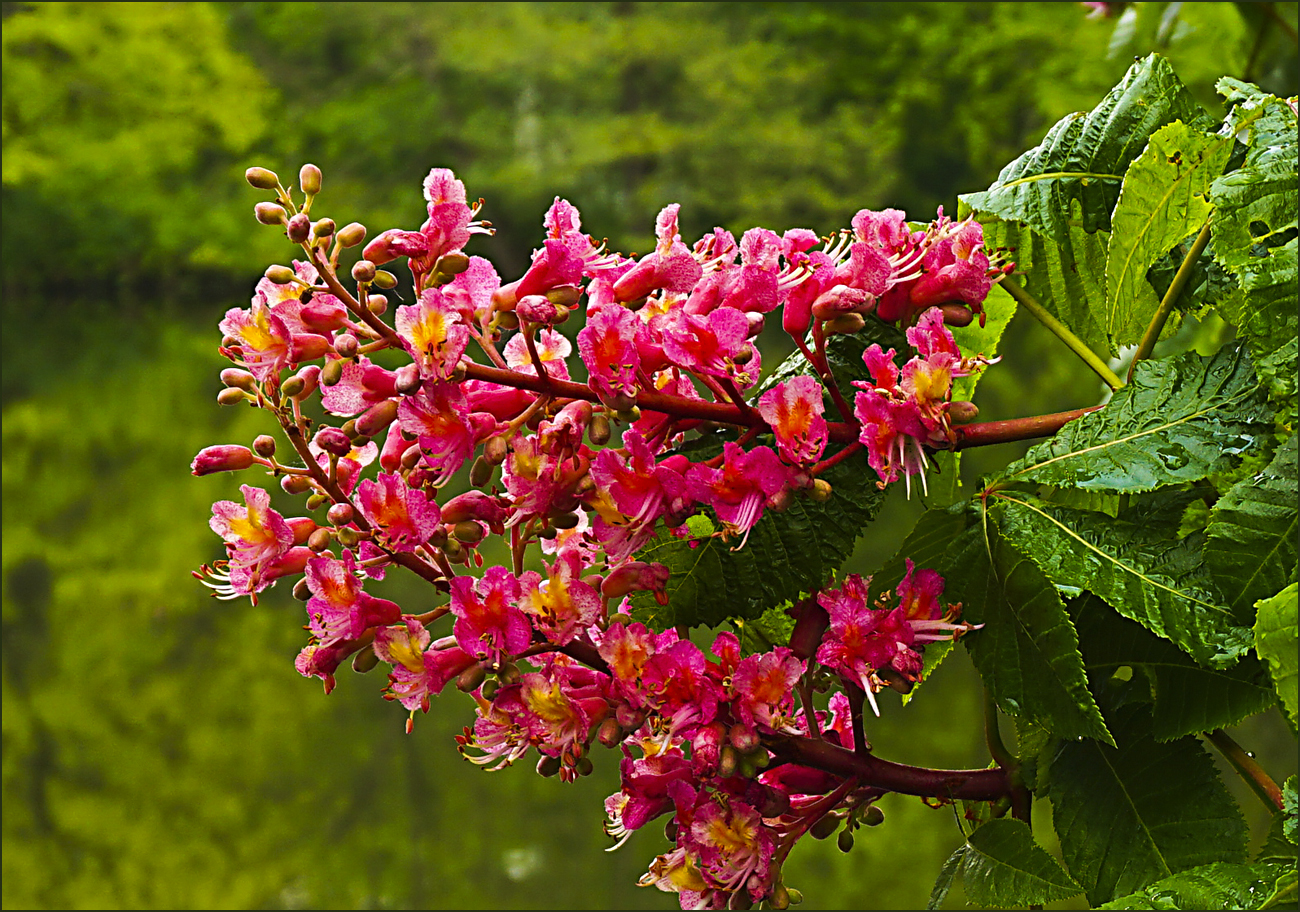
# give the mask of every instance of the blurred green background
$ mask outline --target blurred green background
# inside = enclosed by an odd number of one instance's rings
[[[255,224],[243,169],[257,163],[292,178],[305,160],[322,166],[326,184],[317,212],[379,230],[421,223],[420,182],[431,166],[453,167],[499,232],[470,243],[509,279],[522,274],[551,198],[562,194],[582,210],[585,229],[623,252],[648,250],[656,211],[677,200],[686,237],[714,227],[842,228],[858,208],[902,207],[920,221],[988,182],[1064,113],[1092,107],[1138,54],[1160,49],[1212,111],[1218,75],[1246,76],[1287,95],[1295,92],[1294,4],[1134,4],[1123,18],[1090,20],[1076,3],[3,4],[3,903],[6,908],[179,907],[676,908],[676,897],[634,885],[665,840],[655,824],[607,855],[601,799],[618,787],[615,755],[597,756],[597,774],[568,787],[520,768],[488,775],[458,758],[451,737],[472,718],[469,699],[451,692],[405,736],[403,711],[378,699],[383,676],[344,674],[328,699],[291,664],[304,639],[302,608],[282,586],[259,603],[211,601],[188,571],[222,554],[207,524],[212,501],[237,496],[238,477],[189,477],[189,459],[209,443],[244,442],[269,429],[255,411],[218,408],[217,321],[228,307],[245,306],[264,267],[292,256],[281,234]],[[961,841],[953,811],[894,796],[883,804],[889,820],[844,857],[830,844],[800,845],[786,875],[815,908],[920,908],[944,857]],[[935,766],[984,765],[977,679],[960,650],[904,711],[894,699],[868,733],[883,757]],[[1091,405],[1100,386],[1040,329],[1018,317],[977,399],[988,418]],[[866,531],[851,568],[867,573],[895,551],[921,506],[892,496],[882,517]],[[1274,711],[1236,732],[1279,777],[1295,766],[1294,743]],[[968,478],[1016,454],[974,451],[964,463]],[[411,587],[401,593],[413,611],[430,595]]]

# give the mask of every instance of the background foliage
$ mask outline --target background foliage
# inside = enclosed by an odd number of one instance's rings
[[[918,220],[983,186],[1067,112],[1091,109],[1137,55],[1159,47],[1203,106],[1220,113],[1213,80],[1234,73],[1288,95],[1295,90],[1295,49],[1249,5],[1136,3],[1121,21],[1089,21],[1075,4],[651,4],[5,4],[3,42],[3,664],[4,906],[671,907],[673,897],[632,887],[660,837],[641,832],[619,853],[602,854],[600,800],[617,786],[613,757],[597,757],[597,775],[565,788],[520,769],[488,776],[457,758],[450,738],[468,718],[468,704],[453,693],[404,736],[401,716],[376,699],[380,681],[346,675],[328,700],[292,670],[302,607],[278,590],[257,607],[208,601],[187,571],[221,552],[205,525],[211,501],[234,495],[231,477],[189,478],[188,461],[207,442],[245,441],[264,429],[249,413],[217,409],[216,320],[244,300],[264,266],[287,255],[281,238],[254,225],[242,169],[255,162],[289,174],[308,159],[324,168],[331,210],[378,228],[419,225],[419,181],[432,165],[453,166],[500,231],[474,248],[516,276],[539,237],[541,212],[557,193],[581,207],[586,228],[625,252],[648,249],[655,211],[679,200],[686,236],[721,226],[841,228],[859,207],[901,206]],[[930,889],[917,871],[936,871],[960,838],[953,812],[893,796],[887,824],[845,859],[828,843],[799,849],[786,870],[823,907],[916,908]],[[895,760],[948,767],[983,763],[976,680],[961,649],[903,711],[891,703],[869,734]],[[1023,318],[1013,322],[977,400],[990,418],[1093,405],[1101,387]],[[922,506],[891,495],[858,542],[852,569],[868,572],[891,556]],[[1238,733],[1274,774],[1295,766],[1294,744],[1276,710]],[[1190,322],[1170,344],[1216,346],[1218,326]],[[962,461],[967,478],[1005,462],[1009,454],[970,452]]]

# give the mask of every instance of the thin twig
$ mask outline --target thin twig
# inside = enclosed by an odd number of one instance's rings
[[[1127,376],[1131,383],[1138,362],[1151,355],[1176,301],[1187,284],[1198,259],[1204,251],[1211,237],[1211,217],[1202,228],[1180,266],[1145,332],[1135,353]]]
[[[1077,355],[1114,391],[1124,387],[1124,382],[1111,370],[1107,364],[1067,327],[1047,310],[1043,305],[1026,290],[1009,277],[1005,277],[1001,283],[1002,287],[1023,307]]]

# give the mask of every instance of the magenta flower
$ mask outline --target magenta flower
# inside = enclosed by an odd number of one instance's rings
[[[245,506],[227,500],[214,503],[209,527],[225,541],[229,560],[229,583],[235,592],[252,594],[263,590],[269,583],[265,578],[267,567],[290,550],[294,543],[293,531],[281,515],[270,507],[270,494],[262,489],[245,485],[240,488],[245,500]]]
[[[777,647],[770,652],[748,656],[740,661],[732,677],[732,686],[736,696],[732,705],[741,722],[751,729],[761,726],[765,732],[792,731],[791,725],[794,703],[794,689],[804,670],[803,664],[787,647]]]
[[[637,336],[644,331],[644,324],[634,313],[619,305],[610,305],[588,315],[587,325],[580,331],[577,338],[579,353],[589,373],[588,385],[604,402],[626,397],[634,399],[638,391],[637,373],[641,365],[636,345]]]
[[[983,249],[982,226],[976,222],[968,220],[952,226],[945,226],[926,252],[922,262],[924,273],[911,288],[910,297],[913,304],[919,308],[951,301],[962,301],[977,310],[987,296],[992,286],[992,280],[989,275],[991,264]]]
[[[653,319],[652,326],[662,334],[663,352],[672,363],[699,374],[726,377],[736,374],[734,359],[744,350],[749,350],[746,344],[750,323],[742,311],[728,306],[703,315],[689,314],[682,308],[676,308],[668,313]]]
[[[469,329],[463,324],[461,313],[449,296],[445,295],[441,289],[433,288],[422,292],[416,305],[398,307],[395,326],[403,345],[418,365],[422,376],[446,380],[457,367],[469,341]]]
[[[378,529],[385,543],[394,550],[408,552],[427,541],[442,522],[438,504],[423,491],[409,488],[399,474],[381,473],[375,481],[365,480],[358,484],[356,502],[365,518]]]
[[[594,624],[602,614],[603,606],[599,593],[578,577],[585,568],[580,551],[573,546],[560,550],[554,563],[548,567],[546,577],[534,571],[527,571],[520,578],[519,608],[530,618],[535,628],[554,644],[563,645],[571,641],[582,631]]]
[[[784,460],[793,465],[810,465],[820,459],[827,445],[828,431],[825,419],[822,387],[813,377],[799,376],[775,386],[760,398],[757,410],[774,432],[779,453]]]
[[[364,592],[360,579],[356,576],[354,559],[350,552],[346,552],[343,560],[321,557],[310,560],[307,565],[306,581],[312,596],[306,605],[311,633],[324,645],[331,645],[340,641],[357,639],[369,628],[397,623],[402,614],[400,606],[390,601],[374,597]]]
[[[671,204],[659,212],[656,222],[657,245],[654,252],[645,256],[614,284],[613,293],[619,302],[633,301],[660,289],[682,294],[689,292],[701,278],[703,270],[690,251],[681,241],[678,226],[679,204]]]
[[[626,755],[620,762],[621,790],[605,800],[605,807],[608,818],[605,828],[606,833],[617,840],[616,848],[628,839],[630,834],[658,816],[673,810],[674,804],[668,793],[669,786],[676,781],[692,781],[692,767],[679,748],[674,747],[638,760]]]
[[[764,506],[793,480],[792,473],[769,447],[759,446],[747,451],[729,440],[724,446],[724,460],[721,468],[714,469],[702,464],[693,465],[686,476],[689,491],[696,500],[712,506],[729,534],[740,535],[742,547],[749,532],[761,517]]]
[[[259,300],[255,299],[250,310],[235,308],[228,311],[219,325],[221,332],[237,341],[237,348],[228,350],[234,361],[250,371],[259,382],[266,382],[280,373],[289,364],[291,353],[291,334],[281,318]]]
[[[884,686],[874,675],[876,670],[889,666],[910,680],[917,680],[921,667],[920,655],[911,648],[915,638],[904,609],[873,609],[867,606],[867,581],[856,575],[850,575],[839,590],[823,590],[817,597],[818,603],[828,610],[830,621],[829,628],[816,655],[818,661],[858,684],[865,692],[876,715],[880,713],[873,694]]]
[[[254,463],[255,457],[249,448],[236,445],[219,445],[204,448],[196,456],[191,464],[192,475],[199,476],[228,471],[236,471],[248,468]]]
[[[477,444],[490,435],[495,428],[495,421],[490,415],[470,412],[465,395],[460,385],[431,379],[425,381],[417,394],[403,398],[399,406],[398,420],[403,431],[417,437],[424,456],[424,463],[434,472],[433,479],[436,485],[445,484],[473,453]]]
[[[395,373],[375,364],[363,355],[352,361],[345,361],[340,381],[335,385],[322,387],[322,403],[327,411],[340,416],[355,416],[384,400],[397,396]]]
[[[538,356],[550,377],[568,381],[569,373],[566,360],[572,351],[572,344],[563,334],[548,327],[543,327],[537,331],[534,341]],[[523,334],[516,334],[506,343],[503,353],[509,367],[513,370],[536,377],[536,369],[528,352]],[[530,402],[533,394],[528,394]]]
[[[520,595],[519,581],[505,568],[493,565],[478,581],[463,575],[451,581],[451,612],[458,618],[453,631],[459,645],[469,654],[495,662],[524,650],[531,641],[531,627],[517,605]]]

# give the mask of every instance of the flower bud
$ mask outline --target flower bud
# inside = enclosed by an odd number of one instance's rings
[[[615,717],[621,727],[629,732],[634,732],[644,724],[646,717],[645,711],[634,708],[626,704],[621,704],[616,708]]]
[[[791,905],[798,905],[803,903],[804,897],[800,890],[793,888],[785,888]],[[774,905],[773,908],[780,908]]]
[[[840,823],[840,819],[832,814],[827,814],[822,817],[810,828],[809,832],[812,837],[816,839],[826,839],[839,828]]]
[[[833,492],[832,486],[822,478],[815,479],[812,487],[808,489],[807,493],[810,499],[817,503],[826,503],[831,499]]]
[[[630,424],[639,420],[641,416],[641,412],[638,406],[633,406],[632,408],[616,411],[615,416],[619,421]]]
[[[575,285],[561,285],[547,291],[544,296],[554,305],[571,308],[577,305],[582,293],[582,289]]]
[[[287,493],[293,495],[299,495],[305,493],[311,489],[311,483],[307,476],[299,475],[286,475],[281,480],[281,487]]]
[[[374,263],[364,259],[357,262],[352,268],[351,273],[353,279],[360,283],[369,283],[375,278],[376,272],[376,267]]]
[[[551,777],[555,775],[559,772],[561,764],[560,758],[548,755],[544,755],[539,759],[536,770],[539,775],[545,777]]]
[[[360,537],[356,530],[349,527],[345,526],[337,528],[336,535],[340,544],[347,548],[354,548],[360,542]]]
[[[732,893],[729,896],[726,909],[730,910],[745,910],[753,908],[753,900],[747,889],[741,888]]]
[[[521,673],[517,665],[512,662],[507,661],[500,665],[497,673],[501,686],[511,686],[519,683],[521,679]]]
[[[343,334],[334,338],[333,343],[334,350],[341,358],[348,359],[354,358],[357,354],[359,343],[356,337],[350,334]]]
[[[851,312],[839,316],[825,323],[825,331],[826,335],[837,334],[854,334],[865,328],[865,318],[860,314]]]
[[[410,470],[414,468],[420,461],[423,457],[423,453],[418,445],[413,445],[404,451],[400,463],[403,469]]]
[[[389,290],[393,288],[397,285],[397,278],[393,273],[383,270],[376,270],[373,281],[374,285],[383,290]]]
[[[306,506],[308,510],[315,510],[329,501],[328,495],[318,492],[311,495],[306,502]]]
[[[595,413],[592,417],[587,429],[588,438],[593,446],[602,446],[611,440],[611,430],[608,417],[602,413]]]
[[[870,827],[878,826],[884,822],[884,811],[874,804],[861,813],[861,819],[863,824]]]
[[[942,312],[944,324],[957,327],[964,327],[970,325],[975,315],[968,305],[960,302],[949,302],[938,306]]]
[[[841,852],[847,854],[852,850],[854,843],[854,837],[852,831],[846,827],[840,833],[837,839],[837,846]]]
[[[356,419],[356,430],[360,436],[373,437],[385,429],[397,418],[398,404],[396,400],[387,399],[372,407]]]
[[[718,774],[720,778],[729,778],[737,773],[738,768],[740,764],[740,756],[736,750],[729,744],[725,744],[721,749],[719,756],[719,770]]]
[[[355,654],[352,661],[352,667],[355,672],[363,674],[369,672],[377,666],[379,659],[373,648],[365,648]]]
[[[290,240],[296,243],[301,243],[306,241],[310,235],[311,225],[310,217],[305,213],[301,212],[289,218],[286,228],[287,234]]]
[[[758,809],[763,818],[778,818],[788,812],[791,806],[789,795],[780,789],[768,786],[765,791],[764,797]]]
[[[624,731],[615,718],[611,717],[604,720],[599,727],[597,735],[598,741],[607,748],[612,748],[621,743],[625,736]]]
[[[746,339],[752,339],[760,335],[764,328],[765,324],[765,317],[762,313],[747,312],[745,315],[748,322],[748,327],[746,335]]]
[[[304,194],[311,196],[321,192],[322,172],[316,165],[308,163],[301,167],[299,175],[299,186]]]
[[[236,368],[228,368],[220,372],[220,379],[225,386],[252,392],[256,389],[256,379],[250,372]]]
[[[483,527],[479,522],[472,520],[464,520],[453,525],[452,533],[456,539],[466,545],[475,545],[483,539],[485,534]]]
[[[792,893],[782,884],[777,884],[772,890],[767,898],[768,905],[775,910],[786,910],[794,900]],[[800,900],[803,898],[800,893]]]
[[[503,311],[497,313],[493,319],[493,323],[501,329],[509,331],[517,330],[521,324],[518,315],[512,311]]]
[[[418,366],[414,364],[407,364],[398,368],[395,373],[395,387],[397,392],[403,395],[410,395],[418,392],[422,383]]]
[[[200,476],[227,471],[236,471],[248,468],[254,463],[253,452],[246,447],[234,445],[219,445],[205,448],[198,453],[192,462],[192,475]]]
[[[729,742],[742,754],[748,754],[754,751],[759,745],[759,738],[756,731],[748,728],[740,723],[735,723],[728,733]]]
[[[343,360],[329,360],[321,369],[319,380],[320,384],[327,387],[336,385],[342,379],[343,365]]]
[[[819,296],[812,305],[811,310],[813,316],[820,320],[832,320],[841,315],[853,311],[870,301],[874,305],[874,297],[864,290],[841,284],[833,287]]]
[[[742,366],[752,360],[755,355],[756,351],[752,344],[747,344],[737,352],[731,359],[732,363],[737,366]]]
[[[244,401],[250,397],[242,390],[235,388],[227,388],[219,392],[217,396],[218,403],[225,406],[236,405]]]
[[[322,218],[313,225],[311,233],[312,237],[317,239],[326,238],[333,236],[336,230],[336,224],[332,219],[326,218]]]
[[[270,435],[259,435],[254,441],[253,446],[253,450],[260,456],[267,458],[273,456],[276,450],[276,441]]]
[[[449,276],[454,276],[464,272],[469,268],[470,262],[469,257],[460,251],[445,254],[438,259],[434,266],[434,271]]]
[[[492,466],[500,465],[506,458],[508,454],[508,444],[504,436],[499,435],[488,438],[484,445],[483,458]]]
[[[368,294],[366,302],[367,309],[373,314],[377,316],[382,316],[388,310],[388,299],[385,295],[379,294]],[[387,273],[377,273],[377,277],[382,274]]]
[[[336,503],[331,506],[327,512],[327,517],[330,523],[336,526],[341,526],[351,522],[354,516],[354,511],[351,505],[347,503]]]
[[[308,601],[312,596],[306,577],[303,577],[296,582],[291,593],[295,599],[301,601]]]
[[[480,456],[474,462],[471,467],[470,474],[470,485],[476,488],[481,488],[488,484],[491,479],[495,466],[488,462],[484,457]]]
[[[449,538],[443,547],[443,550],[449,560],[453,562],[460,562],[464,556],[464,548],[459,541],[453,538]]]
[[[317,529],[308,539],[308,548],[314,552],[319,553],[328,549],[332,541],[332,535],[331,530],[323,527]]]
[[[320,429],[315,437],[315,443],[320,449],[329,454],[339,457],[345,457],[351,452],[352,444],[350,437],[341,429],[328,426]]]
[[[486,678],[486,670],[481,662],[475,662],[459,674],[456,680],[456,688],[463,692],[468,693],[476,689],[483,684]]]
[[[266,278],[274,284],[279,285],[284,285],[293,282],[296,277],[293,270],[283,265],[273,265],[268,267],[264,274]]]
[[[303,383],[301,391],[290,393],[286,391],[286,394],[301,401],[315,392],[319,385],[321,369],[318,365],[308,365],[300,370],[289,380],[299,380]]]
[[[279,186],[279,177],[272,171],[259,167],[252,167],[246,170],[245,176],[248,183],[255,188],[266,190],[276,190]]]
[[[594,764],[587,755],[578,758],[575,764],[575,768],[579,776],[590,776],[594,769]]]
[[[315,360],[324,356],[330,349],[330,340],[321,335],[312,333],[293,333],[291,337],[291,343],[290,360],[295,363]]]
[[[489,701],[493,700],[499,689],[499,683],[494,677],[485,681],[481,687],[480,694],[484,699]]]
[[[955,424],[964,424],[972,421],[979,415],[979,409],[970,401],[954,401],[948,403],[947,412],[950,421]]]
[[[337,242],[344,248],[348,248],[356,246],[364,241],[366,234],[366,229],[362,224],[355,222],[349,224],[337,232],[336,237]]]

